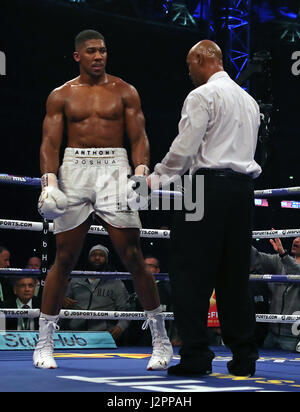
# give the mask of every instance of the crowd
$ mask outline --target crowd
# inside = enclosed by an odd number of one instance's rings
[[[82,278],[70,278],[63,308],[76,310],[121,311],[142,311],[142,307],[130,281],[124,281],[115,279],[91,276]],[[274,314],[289,315],[298,314],[300,303],[300,286],[296,283],[286,283],[249,281],[249,288],[256,314]],[[82,331],[109,331],[118,345],[151,346],[151,335],[148,329],[142,330],[143,321],[113,320],[107,320],[61,319],[60,324],[61,330]],[[300,236],[293,240],[290,253],[284,248],[280,239],[270,240],[274,253],[259,252],[253,245],[249,273],[262,274],[292,275],[300,274]],[[10,275],[0,277],[0,308],[23,308],[32,309],[41,307],[42,289],[38,278],[29,276],[14,278]],[[263,323],[257,322],[256,337],[258,346],[265,348],[278,348],[291,351],[300,351],[300,339],[290,323]],[[97,244],[90,249],[84,270],[106,272],[113,272],[117,271],[110,261],[109,250],[101,244]],[[171,288],[168,280],[156,280],[163,311],[173,312]],[[38,330],[38,319],[12,318],[6,320],[6,330]],[[180,346],[181,340],[174,321],[166,321],[166,327],[172,346]],[[161,272],[159,257],[153,255],[144,255],[145,262],[153,274]],[[10,268],[11,253],[5,246],[0,246],[0,268]],[[220,329],[210,328],[211,345],[222,344]],[[42,260],[36,256],[30,256],[25,267],[31,269],[40,269]]]

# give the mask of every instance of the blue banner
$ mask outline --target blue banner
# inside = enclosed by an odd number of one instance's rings
[[[73,331],[71,332],[55,332],[54,337],[54,349],[92,349],[113,348],[117,347],[114,340],[109,332],[102,331],[80,332]],[[39,333],[32,331],[6,331],[4,332],[0,332],[0,350],[33,350],[38,340]]]

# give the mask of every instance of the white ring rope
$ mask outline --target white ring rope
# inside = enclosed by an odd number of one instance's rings
[[[43,231],[43,223],[41,222],[28,221],[14,220],[4,219],[0,219],[0,229],[11,229],[15,230],[36,231]],[[153,229],[140,229],[140,237],[151,238],[169,238],[170,232],[169,230]],[[108,235],[107,231],[105,230],[103,226],[97,225],[91,225],[90,229],[87,233],[91,234]],[[49,232],[53,232],[53,223],[49,223]],[[299,231],[300,234],[300,228]]]
[[[0,219],[0,229],[24,230],[27,231],[43,231],[43,223],[41,222],[28,221],[14,220],[4,219]],[[300,229],[283,229],[281,230],[272,230],[252,231],[252,238],[283,238],[296,237],[300,236]],[[140,236],[144,238],[161,238],[168,239],[170,236],[170,230],[152,229],[140,229]],[[97,225],[92,225],[87,233],[91,234],[108,235],[107,231],[105,230],[103,226]],[[49,223],[49,231],[53,233],[53,223]]]
[[[0,183],[5,184],[11,185],[30,186],[38,188],[42,187],[41,186],[41,178],[21,176],[10,175],[8,174],[0,173]],[[291,194],[296,194],[296,195],[300,194],[300,187],[288,187],[286,188],[278,188],[259,190],[255,190],[254,193],[255,197],[266,196],[279,196]],[[158,197],[183,197],[182,192],[178,191],[159,190],[155,190],[151,193]]]
[[[101,311],[79,310],[62,309],[59,314],[59,319],[82,319],[89,320],[93,319],[97,320],[101,319],[112,320],[147,320],[146,316],[144,312],[126,311]],[[260,323],[294,323],[300,321],[300,315],[264,314],[256,314],[256,321]],[[0,310],[0,313],[4,314],[6,318],[29,318],[31,319],[40,317],[40,309],[9,309],[5,308]],[[165,320],[174,320],[174,316],[173,312],[162,312]]]

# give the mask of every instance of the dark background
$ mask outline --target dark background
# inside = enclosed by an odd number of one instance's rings
[[[103,7],[91,10],[86,4],[75,4],[67,1],[29,0],[0,0],[0,50],[5,52],[7,61],[6,76],[0,76],[0,133],[1,139],[0,162],[0,173],[34,177],[39,177],[39,150],[42,136],[41,131],[46,99],[51,90],[78,75],[78,68],[72,57],[74,37],[79,31],[90,28],[100,31],[105,36],[109,54],[107,72],[120,77],[136,87],[140,95],[146,120],[146,128],[151,147],[151,168],[163,158],[177,133],[177,127],[183,102],[192,87],[185,62],[187,53],[194,44],[203,38],[224,41],[223,32],[213,35],[209,30],[208,19],[202,19],[196,30],[164,23],[163,19],[154,23],[148,17],[137,19],[120,10],[114,16]],[[299,166],[299,84],[300,76],[294,76],[291,71],[293,51],[300,50],[299,40],[291,43],[280,40],[283,25],[274,20],[274,4],[278,2],[253,1],[251,16],[251,56],[260,51],[269,51],[271,58],[269,77],[266,70],[251,77],[249,83],[249,91],[255,98],[273,105],[271,131],[267,140],[258,145],[257,158],[261,159],[261,153],[268,153],[262,174],[255,182],[255,188],[260,189],[299,186]],[[41,220],[36,208],[39,191],[25,187],[1,185],[1,204],[0,219]],[[0,233],[0,244],[8,247],[11,251],[13,267],[24,267],[29,256],[40,253],[40,233],[2,229]],[[271,198],[268,208],[255,208],[254,230],[294,228],[299,228],[300,210],[280,209],[280,198]],[[162,271],[167,271],[167,240],[141,239],[144,253],[153,252],[162,260]],[[148,228],[170,227],[171,212],[141,212],[143,227]],[[103,243],[111,249],[109,237],[89,235],[77,267],[83,266],[90,247],[97,243]],[[272,252],[267,239],[254,243],[261,250]],[[54,237],[50,235],[50,263],[54,257],[55,249]],[[112,249],[112,260],[120,271],[124,269]],[[291,240],[286,238],[283,243],[289,248]],[[285,199],[300,200],[299,195]],[[273,12],[272,18],[267,17]]]

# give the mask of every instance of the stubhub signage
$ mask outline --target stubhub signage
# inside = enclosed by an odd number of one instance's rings
[[[66,349],[70,348],[75,349],[84,349],[107,348],[117,348],[114,340],[109,332],[73,332],[55,332],[54,339],[54,349]],[[5,332],[0,332],[0,350],[32,350],[37,343],[39,334],[34,331],[7,331]]]

